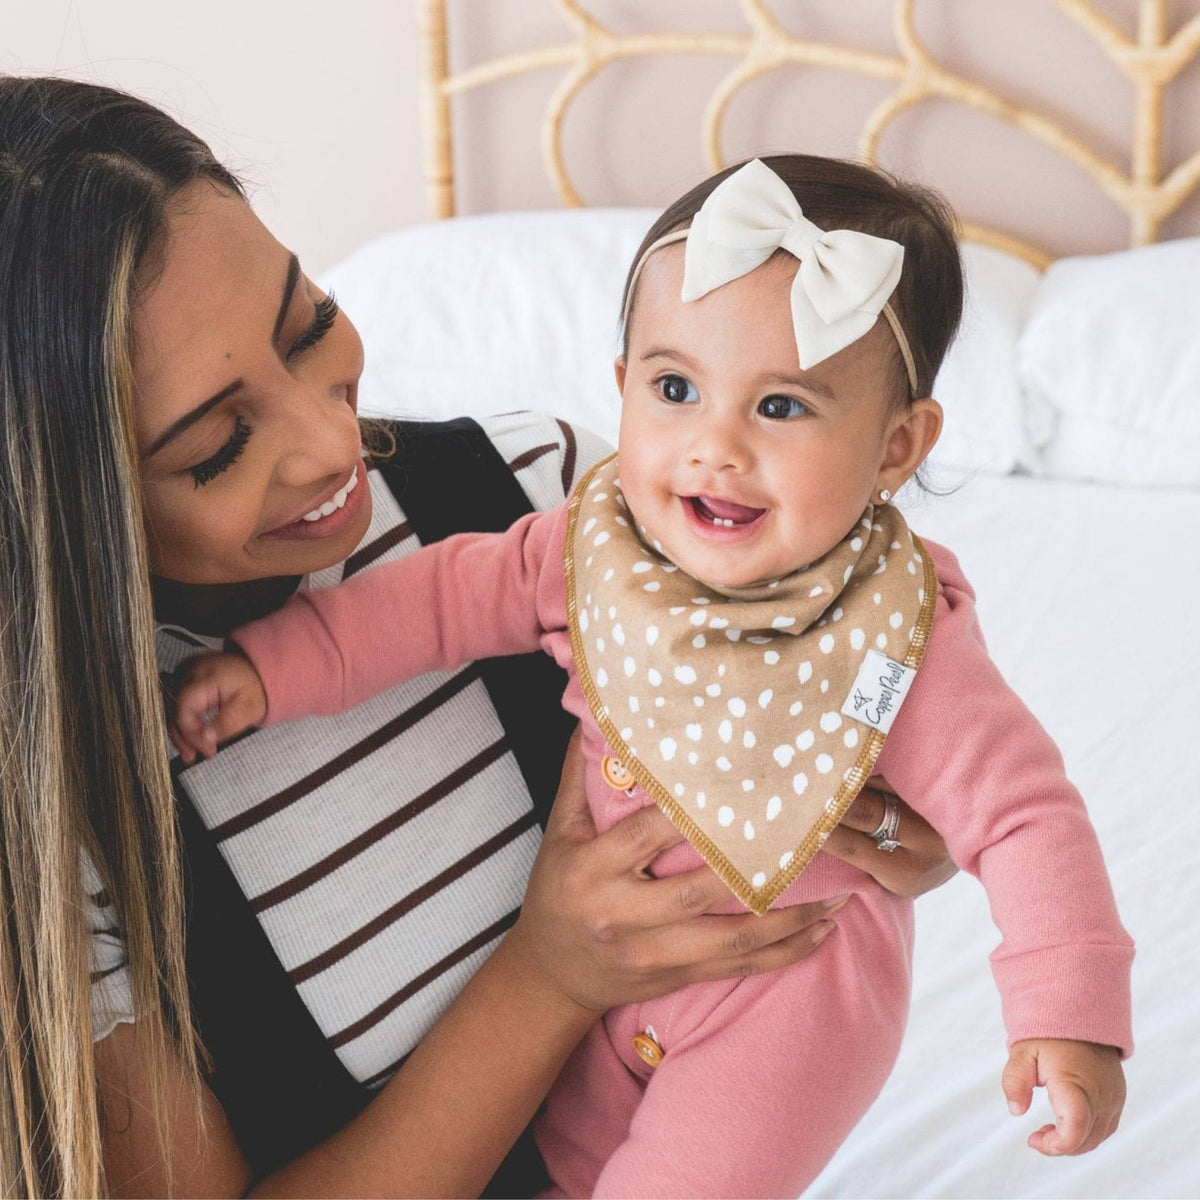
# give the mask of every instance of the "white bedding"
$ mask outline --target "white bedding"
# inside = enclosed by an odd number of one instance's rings
[[[980,475],[949,498],[921,498],[904,506],[915,530],[954,549],[977,592],[980,617],[994,660],[1061,746],[1069,774],[1082,789],[1105,851],[1123,920],[1138,944],[1134,973],[1135,1054],[1126,1065],[1130,1092],[1121,1128],[1107,1143],[1085,1157],[1046,1159],[1024,1145],[1024,1137],[1050,1116],[1041,1099],[1025,1118],[1010,1117],[998,1083],[1006,1055],[998,1001],[986,960],[997,939],[980,884],[964,875],[919,902],[913,1011],[898,1065],[877,1102],[806,1195],[826,1197],[1195,1197],[1200,1194],[1200,946],[1193,921],[1200,899],[1195,849],[1200,842],[1200,809],[1192,702],[1200,669],[1197,599],[1200,594],[1200,491],[1143,489]]]
[[[808,1194],[823,1197],[1200,1197],[1200,950],[1192,916],[1200,905],[1200,876],[1193,866],[1200,837],[1195,706],[1200,673],[1200,489],[1145,489],[998,473],[1025,459],[1022,403],[1011,359],[1034,285],[1025,270],[981,256],[967,262],[977,286],[948,390],[963,397],[947,420],[963,423],[955,445],[970,447],[980,473],[947,498],[900,495],[915,530],[954,549],[978,592],[979,613],[995,661],[1061,746],[1069,772],[1086,797],[1110,866],[1121,914],[1138,945],[1134,979],[1136,1053],[1128,1064],[1129,1100],[1119,1133],[1097,1151],[1079,1158],[1047,1160],[1025,1146],[1024,1137],[1047,1117],[1043,1100],[1024,1118],[1010,1117],[998,1081],[1007,1053],[987,956],[997,939],[980,885],[963,876],[919,902],[915,989],[909,1032],[896,1070],[876,1104]],[[441,417],[523,407],[546,408],[614,437],[617,398],[611,374],[616,308],[625,266],[648,221],[647,213],[590,213],[465,219],[401,233],[364,249],[326,275],[365,335],[364,404],[373,410]],[[964,477],[943,466],[933,480],[949,484]],[[986,395],[971,395],[973,378],[990,380]]]

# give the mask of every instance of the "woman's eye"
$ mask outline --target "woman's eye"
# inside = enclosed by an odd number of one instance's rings
[[[680,375],[666,375],[656,380],[656,387],[661,397],[668,402],[680,404],[687,403],[693,403],[699,400],[698,391],[692,383]]]
[[[197,488],[206,484],[229,468],[241,456],[252,429],[240,415],[236,417],[234,430],[228,441],[210,458],[188,469]]]
[[[782,395],[772,395],[763,399],[758,406],[758,410],[763,416],[776,420],[780,420],[803,415],[810,411],[802,402],[794,397]]]
[[[339,311],[339,307],[332,291],[320,300],[316,301],[314,318],[308,329],[293,343],[288,352],[289,357],[312,347],[324,337],[332,327]]]

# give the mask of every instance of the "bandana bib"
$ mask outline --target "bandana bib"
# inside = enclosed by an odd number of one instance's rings
[[[760,915],[807,865],[867,780],[922,657],[932,623],[937,584],[931,560],[894,506],[869,507],[845,538],[817,562],[784,578],[743,588],[720,588],[699,582],[641,541],[621,493],[615,455],[582,478],[570,501],[565,563],[569,631],[575,665],[589,708],[617,758],[744,904]]]

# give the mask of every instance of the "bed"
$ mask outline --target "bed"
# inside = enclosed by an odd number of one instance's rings
[[[947,431],[932,459],[932,482],[944,496],[908,489],[898,498],[915,530],[955,549],[978,594],[980,616],[996,663],[1062,747],[1069,773],[1086,798],[1108,860],[1121,913],[1138,946],[1133,978],[1136,1052],[1127,1065],[1129,1099],[1119,1133],[1089,1156],[1049,1161],[1025,1147],[1024,1137],[1049,1115],[1043,1098],[1023,1119],[1009,1117],[998,1085],[1005,1041],[987,957],[997,938],[981,887],[964,875],[919,902],[914,997],[907,1037],[896,1070],[873,1107],[806,1195],[817,1197],[1187,1197],[1200,1195],[1200,945],[1191,922],[1200,894],[1191,854],[1200,840],[1195,704],[1200,668],[1200,301],[1200,238],[1155,243],[1159,224],[1200,178],[1200,159],[1163,178],[1158,161],[1160,94],[1172,72],[1139,73],[1127,245],[1107,254],[1054,258],[1006,233],[964,224],[969,299],[965,325],[934,389],[947,411]],[[368,363],[360,394],[364,410],[434,417],[534,408],[552,411],[615,441],[619,401],[612,373],[622,275],[655,210],[646,208],[582,208],[455,217],[451,98],[516,73],[530,52],[448,74],[442,2],[418,5],[427,46],[424,102],[431,223],[383,236],[324,274],[363,333]],[[539,52],[567,68],[546,116],[543,139],[551,169],[569,205],[578,204],[559,153],[565,107],[592,74],[634,44],[592,37],[593,50]],[[1179,69],[1200,43],[1200,18],[1167,35],[1165,3],[1141,3],[1136,39],[1076,0],[1058,0],[1120,51],[1120,37]],[[857,149],[871,159],[887,122],[926,93],[982,105],[988,92],[927,65],[896,74],[897,93],[874,112]],[[715,133],[751,43],[724,35],[734,67],[729,88],[709,105],[707,130]],[[910,2],[897,1],[898,63],[919,63]],[[559,5],[585,39],[593,17],[564,0]],[[743,6],[759,36],[770,11],[749,0]],[[991,114],[1031,129],[1029,112],[1011,106]],[[796,61],[819,61],[817,51],[786,35]],[[664,36],[668,53],[697,53],[673,34]],[[1071,135],[1054,126],[1050,140],[1071,155]],[[1040,587],[1018,586],[1032,562]]]

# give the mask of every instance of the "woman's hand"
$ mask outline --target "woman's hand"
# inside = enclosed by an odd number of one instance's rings
[[[599,1014],[614,1006],[658,996],[697,981],[751,975],[784,967],[807,957],[835,927],[829,917],[845,898],[773,910],[760,917],[752,914],[705,915],[730,899],[727,888],[707,866],[662,880],[649,877],[644,871],[660,853],[683,839],[665,815],[651,805],[632,814],[598,836],[585,799],[583,759],[577,730],[568,749],[557,798],[532,872],[520,918],[507,937],[508,950],[521,952],[525,964],[588,1012]]]
[[[957,868],[950,858],[945,843],[933,827],[892,792],[883,776],[872,776],[823,846],[823,850],[867,872],[888,890],[905,897],[916,897],[941,885],[956,873]],[[881,852],[870,835],[881,826],[885,810],[885,794],[893,797],[899,805],[898,850]]]

